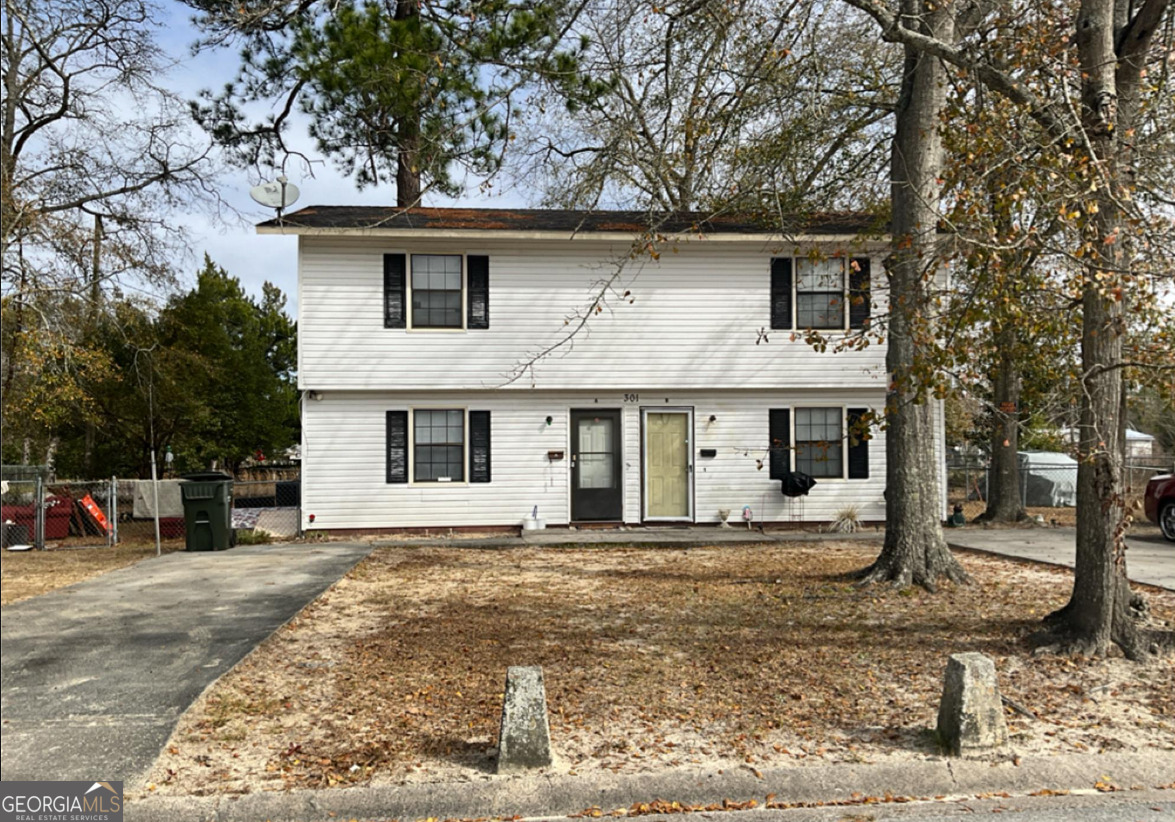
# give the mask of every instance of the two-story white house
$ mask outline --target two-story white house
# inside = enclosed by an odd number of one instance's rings
[[[662,222],[654,253],[634,243],[648,223],[646,215],[618,212],[349,207],[310,207],[258,227],[261,234],[299,235],[298,378],[303,394],[303,527],[337,532],[412,529],[517,527],[535,511],[551,526],[582,524],[718,523],[725,512],[737,524],[748,507],[755,523],[827,522],[851,505],[865,522],[884,519],[884,430],[857,437],[855,421],[870,411],[880,416],[885,398],[884,344],[836,352],[836,342],[859,332],[884,306],[881,241],[860,241],[870,222],[862,215],[829,215],[809,221],[800,235],[786,239],[747,221],[683,216]],[[816,479],[809,496],[791,498],[781,493],[781,479],[794,470]],[[828,341],[819,351],[805,337],[814,328]]]

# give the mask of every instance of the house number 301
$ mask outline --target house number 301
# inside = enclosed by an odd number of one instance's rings
[[[624,393],[624,402],[629,403],[637,403],[640,401],[640,397],[639,393]]]

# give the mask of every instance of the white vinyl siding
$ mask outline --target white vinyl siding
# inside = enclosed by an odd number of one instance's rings
[[[537,506],[541,517],[554,526],[569,523],[570,410],[579,408],[622,409],[623,521],[636,524],[641,519],[641,409],[692,408],[694,412],[694,510],[697,523],[717,523],[719,509],[730,509],[735,517],[748,505],[759,522],[828,521],[849,504],[857,507],[863,520],[878,521],[884,518],[885,432],[876,430],[870,444],[870,479],[850,482],[820,481],[808,497],[797,500],[782,496],[779,481],[768,478],[765,426],[770,408],[831,407],[884,407],[882,390],[724,391],[661,391],[641,389],[637,400],[627,402],[623,392],[482,391],[478,392],[322,392],[322,400],[303,404],[303,526],[329,529],[432,528],[467,526],[517,525]],[[459,407],[492,411],[493,483],[385,483],[386,414],[387,410],[440,409]],[[563,460],[548,460],[551,451],[564,451]],[[701,458],[701,449],[715,449],[716,457]]]
[[[304,237],[300,239],[300,388],[320,390],[474,390],[506,386],[513,390],[615,390],[885,387],[884,344],[853,351],[817,353],[804,339],[777,332],[761,343],[759,330],[770,327],[770,258],[797,252],[762,241],[710,244],[703,240],[684,241],[663,250],[659,262],[642,258],[626,263],[603,312],[594,315],[572,342],[525,368],[535,355],[560,341],[616,268],[616,260],[627,258],[629,246],[596,241],[538,242],[487,240],[474,246],[434,239],[388,242],[373,238]],[[490,259],[491,327],[472,333],[429,333],[384,328],[381,301],[384,252],[418,255],[487,254]],[[884,293],[875,276],[873,298],[884,312]],[[845,254],[866,255],[846,240]],[[880,252],[875,252],[873,272],[881,271]]]

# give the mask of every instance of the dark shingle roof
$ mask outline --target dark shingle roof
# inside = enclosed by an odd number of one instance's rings
[[[258,228],[315,229],[475,230],[482,231],[536,231],[566,233],[613,232],[638,233],[653,227],[662,234],[696,233],[773,234],[856,234],[885,228],[874,215],[861,212],[820,213],[791,217],[781,223],[778,216],[710,215],[699,212],[686,212],[670,215],[636,211],[584,211],[536,209],[414,208],[406,209],[376,206],[308,206],[283,217],[261,223]]]

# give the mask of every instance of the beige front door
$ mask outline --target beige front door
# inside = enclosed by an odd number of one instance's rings
[[[645,418],[646,445],[645,458],[646,507],[645,516],[649,519],[691,519],[690,456],[690,411],[668,411],[663,412],[647,412]]]

